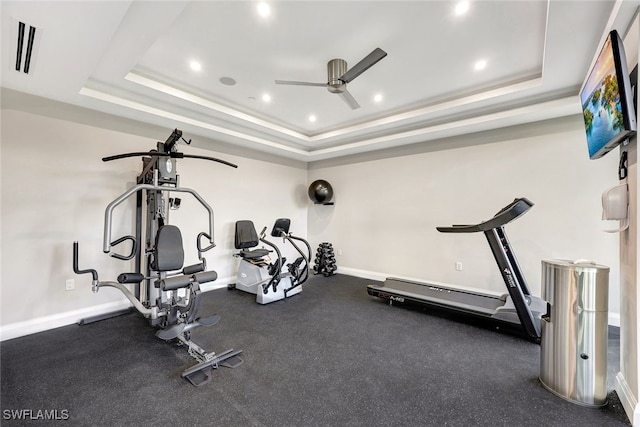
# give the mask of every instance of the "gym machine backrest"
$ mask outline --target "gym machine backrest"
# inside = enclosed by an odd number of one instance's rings
[[[155,245],[152,262],[152,269],[159,271],[167,271],[178,270],[183,267],[184,259],[184,252],[181,232],[176,226],[170,225],[163,225],[158,231],[156,235]]]
[[[513,202],[503,208],[490,219],[479,224],[467,225],[453,225],[449,227],[435,227],[439,231],[445,233],[461,233],[484,232],[512,300],[515,306],[521,324],[528,336],[539,339],[541,333],[539,324],[535,321],[526,299],[530,294],[529,288],[504,230],[504,225],[518,218],[529,210],[534,204],[526,198],[516,198]]]

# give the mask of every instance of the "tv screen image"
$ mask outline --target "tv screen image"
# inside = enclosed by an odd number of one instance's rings
[[[615,30],[609,34],[599,55],[580,93],[582,107],[589,154],[591,159],[599,158],[614,148],[635,131],[635,112],[631,87],[622,42]]]

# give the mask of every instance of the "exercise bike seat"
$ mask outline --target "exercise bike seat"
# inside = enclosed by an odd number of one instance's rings
[[[267,256],[271,251],[267,249],[257,249],[253,250],[242,250],[239,254],[242,258],[247,259],[254,260],[263,258]]]
[[[235,248],[241,250],[239,256],[246,259],[254,260],[266,257],[271,251],[265,248],[249,250],[259,245],[260,240],[252,221],[248,220],[238,220],[235,225]]]

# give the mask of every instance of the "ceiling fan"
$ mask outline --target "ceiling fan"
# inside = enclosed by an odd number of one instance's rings
[[[275,80],[275,84],[288,85],[315,86],[326,87],[329,92],[339,94],[342,99],[353,109],[361,108],[353,96],[347,90],[346,85],[372,66],[385,57],[388,54],[380,48],[376,48],[372,52],[351,68],[347,70],[347,62],[343,59],[332,59],[327,63],[328,79],[327,83],[316,83],[296,81],[279,80]]]

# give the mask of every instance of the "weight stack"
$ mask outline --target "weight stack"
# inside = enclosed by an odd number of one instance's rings
[[[327,242],[322,242],[318,247],[313,268],[314,274],[322,274],[327,277],[336,274],[337,267],[336,264],[336,260],[332,244]]]

